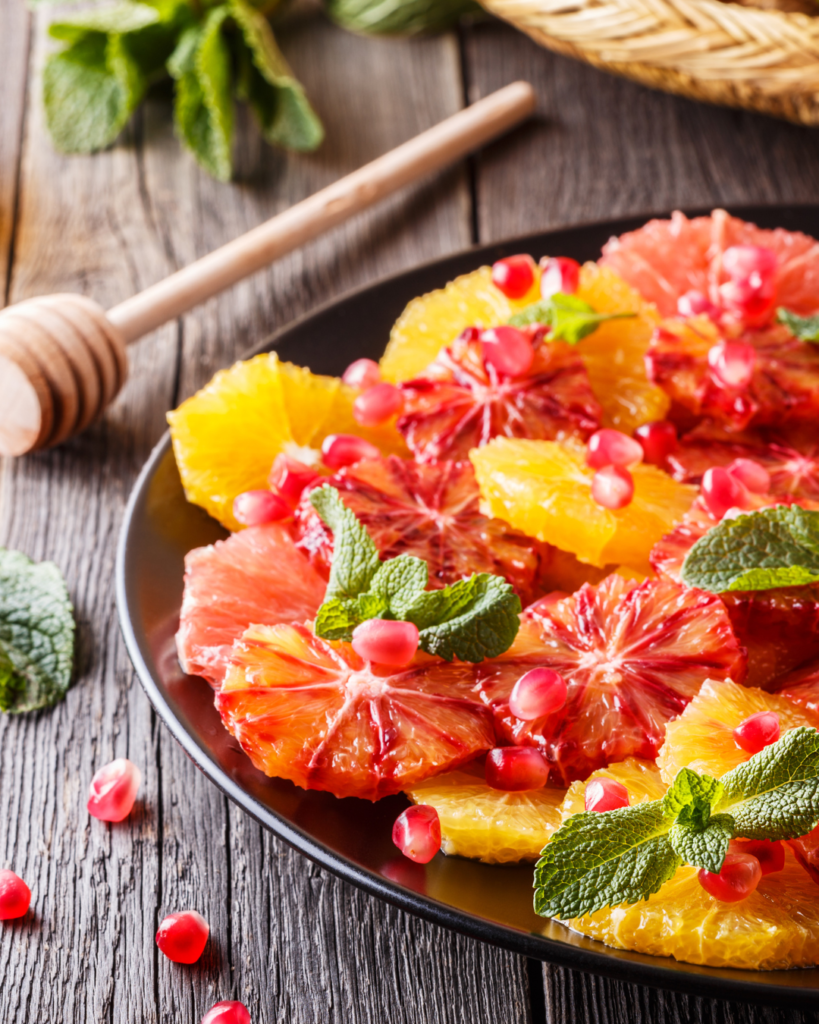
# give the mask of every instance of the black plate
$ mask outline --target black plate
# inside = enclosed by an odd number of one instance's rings
[[[401,796],[372,803],[301,790],[284,780],[270,780],[256,770],[219,721],[207,683],[181,673],[174,647],[182,590],[184,553],[226,535],[215,521],[185,501],[166,433],[153,452],[133,490],[120,537],[117,564],[117,597],[121,624],[129,652],[153,707],[194,762],[219,788],[259,822],[313,860],[370,893],[439,924],[531,957],[630,981],[703,995],[759,1002],[819,1007],[819,969],[762,973],[698,967],[664,959],[615,950],[575,934],[560,924],[536,917],[532,909],[532,866],[497,867],[439,854],[428,866],[416,865],[399,856],[389,837],[393,820],[406,802]],[[562,254],[581,260],[595,259],[608,237],[640,226],[648,217],[642,216],[537,234],[474,249],[415,268],[334,301],[277,333],[254,351],[276,349],[281,356],[322,373],[339,374],[355,358],[380,356],[393,322],[409,300],[479,266],[515,252]],[[819,237],[819,206],[746,207],[731,211],[764,227],[780,226]]]

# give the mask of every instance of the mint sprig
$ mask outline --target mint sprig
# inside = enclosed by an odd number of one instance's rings
[[[724,519],[695,543],[688,553],[682,567],[682,579],[687,585],[715,593],[730,591],[752,591],[804,585],[819,582],[819,511],[807,510],[795,505],[783,505],[744,514],[732,519]]]
[[[589,304],[575,296],[561,293],[556,293],[548,299],[531,304],[509,319],[509,325],[519,327],[538,324],[550,327],[550,340],[563,340],[571,344],[575,344],[595,331],[600,324],[615,319],[635,317],[636,313],[631,312],[609,313],[598,313]]]
[[[801,316],[780,306],[776,313],[776,321],[786,326],[794,336],[803,341],[812,342],[819,342],[819,316]]]
[[[640,902],[656,892],[684,863],[716,873],[721,870],[730,840],[736,837],[778,840],[796,838],[810,832],[819,821],[819,731],[802,726],[786,733],[782,738],[718,780],[687,768],[681,769],[663,799],[605,813],[583,812],[571,816],[550,839],[535,869],[535,910],[544,917],[572,918],[610,906]]]
[[[438,590],[426,591],[429,575],[427,562],[405,554],[382,562],[371,538],[352,511],[345,506],[337,490],[328,484],[310,493],[310,501],[334,536],[334,550],[329,583],[324,602],[316,614],[315,634],[330,640],[350,640],[354,629],[367,619],[378,618],[413,622],[419,628],[419,647],[450,662],[455,659],[473,662],[500,655],[512,645],[519,628],[520,599],[504,578],[485,573],[474,575]]]

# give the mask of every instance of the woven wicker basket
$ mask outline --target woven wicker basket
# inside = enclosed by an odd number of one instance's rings
[[[650,86],[708,102],[751,109],[807,125],[819,125],[819,17],[708,0],[480,0],[489,11],[512,23],[545,47]]]

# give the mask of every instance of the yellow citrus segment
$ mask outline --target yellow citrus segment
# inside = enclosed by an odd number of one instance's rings
[[[410,302],[393,327],[387,347],[381,361],[382,376],[386,381],[397,382],[416,378],[435,359],[441,349],[449,344],[468,326],[488,327],[506,323],[514,313],[539,299],[539,270],[530,293],[518,300],[508,299],[491,281],[491,267],[485,266],[473,272],[459,277],[442,288],[418,297]]]
[[[740,686],[730,681],[716,682],[708,680],[679,717],[667,725],[665,742],[658,755],[658,765],[666,782],[670,783],[682,767],[690,767],[696,771],[719,777],[750,758],[751,754],[739,747],[733,739],[733,730],[750,715],[765,711],[775,711],[779,716],[781,733],[802,726],[817,728],[819,719],[809,711],[794,704],[782,697],[757,689]]]
[[[644,359],[653,331],[661,320],[656,308],[643,300],[640,294],[610,270],[588,262],[582,268],[577,296],[601,313],[635,312],[638,316],[605,322],[578,344],[578,350],[586,366],[592,389],[604,412],[603,424],[630,434],[641,424],[665,418],[671,401],[663,390],[650,382],[647,378]]]
[[[650,574],[649,555],[654,544],[680,520],[696,496],[695,488],[678,483],[654,466],[640,465],[633,469],[635,487],[634,498],[626,508],[614,511],[599,506],[591,497],[592,470],[586,465],[584,448],[556,442],[497,438],[487,445],[470,453],[480,488],[485,513],[503,519],[521,531],[576,555],[578,559],[596,566],[615,564]]]
[[[443,851],[447,854],[458,855],[491,863],[506,863],[537,860],[550,834],[560,825],[560,807],[566,791],[549,787],[523,792],[504,792],[493,789],[486,784],[481,766],[470,766],[423,781],[406,791],[413,803],[431,805],[437,810],[441,825]]]
[[[285,408],[293,440],[297,445],[307,447],[318,447],[324,435],[323,430],[337,401],[341,383],[339,378],[314,374],[308,369],[286,362],[279,362]]]

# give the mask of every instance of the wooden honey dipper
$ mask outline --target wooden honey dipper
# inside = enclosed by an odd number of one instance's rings
[[[493,93],[183,269],[107,311],[86,296],[58,294],[25,300],[0,311],[0,455],[16,456],[62,443],[97,419],[123,386],[128,372],[126,346],[234,284],[405,185],[456,160],[528,117],[535,108],[535,93],[528,83],[519,81]]]

